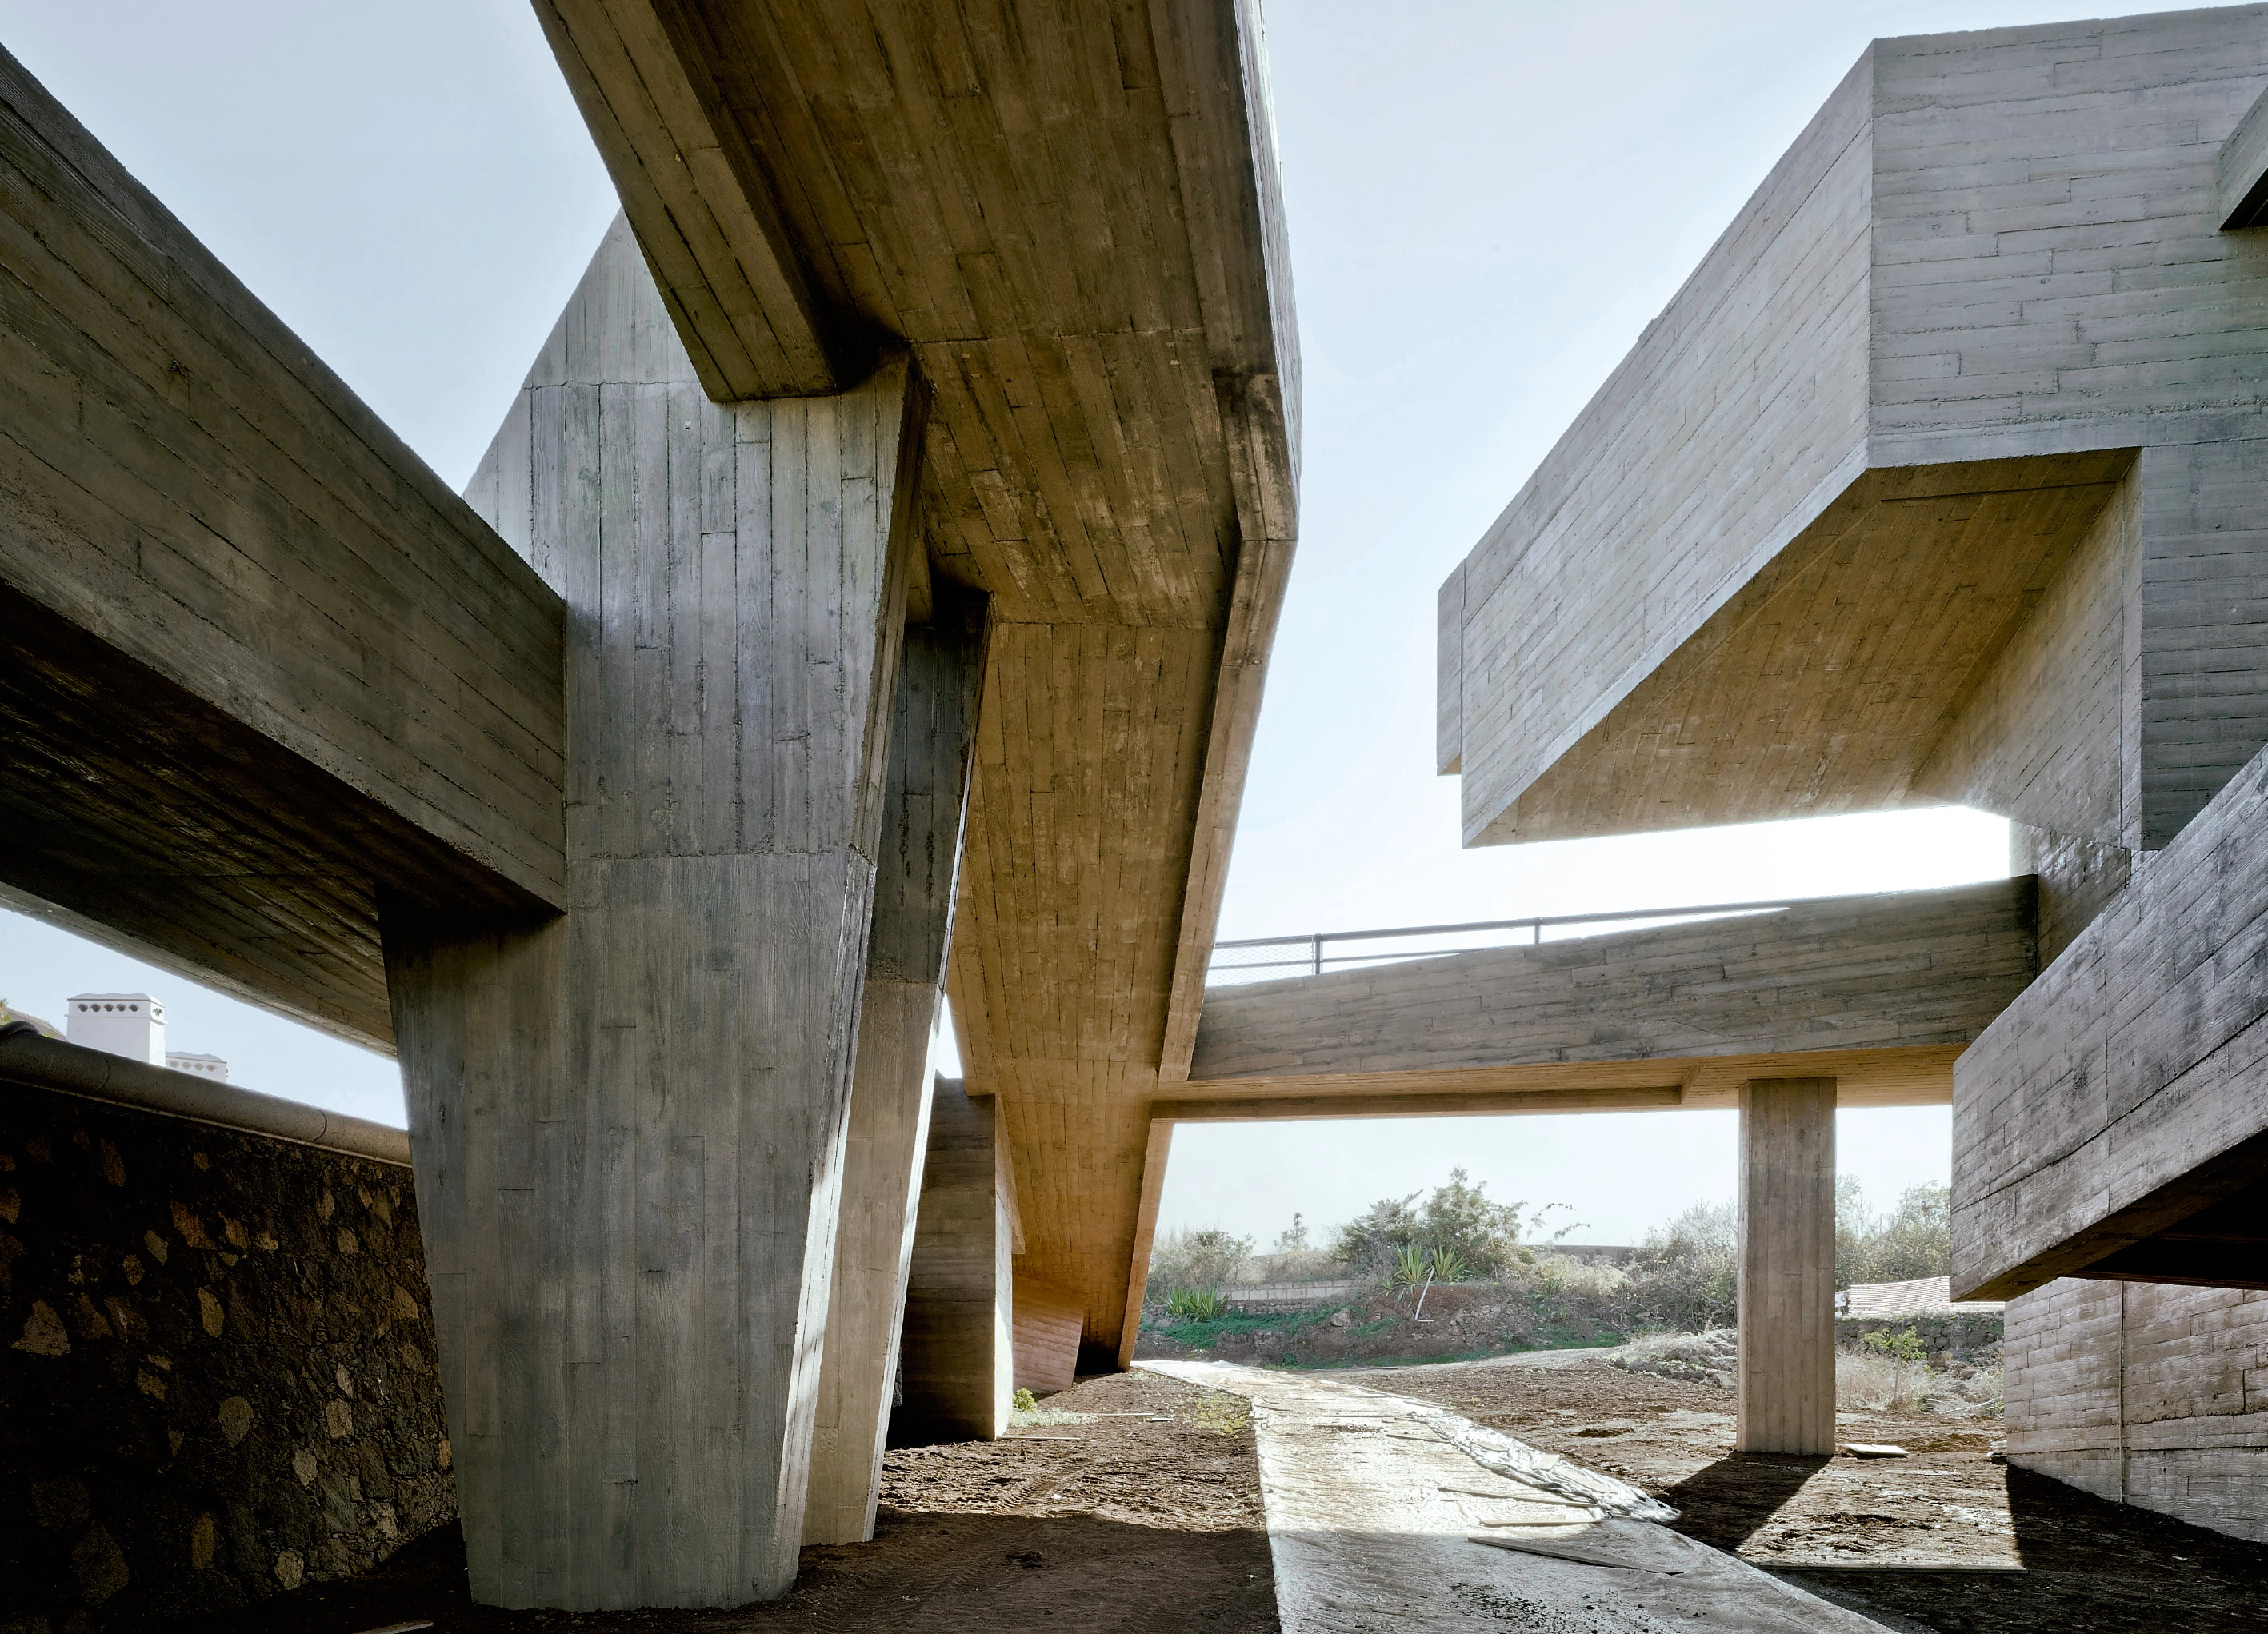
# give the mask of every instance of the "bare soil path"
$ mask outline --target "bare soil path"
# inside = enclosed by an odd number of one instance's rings
[[[203,1634],[346,1634],[428,1619],[438,1634],[741,1634],[922,1630],[924,1634],[1051,1634],[1108,1630],[1132,1634],[1276,1634],[1278,1627],[1251,1433],[1241,1401],[1139,1373],[1093,1379],[1048,1400],[1046,1407],[1093,1417],[1016,1431],[1000,1442],[894,1450],[887,1455],[876,1538],[867,1544],[805,1549],[795,1589],[777,1601],[721,1612],[517,1613],[472,1605],[465,1585],[461,1539],[453,1526],[412,1544],[365,1578],[310,1586],[220,1619],[188,1625]]]
[[[1902,1460],[1798,1459],[1734,1454],[1732,1397],[1717,1387],[1622,1372],[1598,1355],[1565,1354],[1475,1365],[1350,1371],[1334,1375],[1448,1407],[1483,1424],[1623,1478],[1681,1509],[1677,1528],[1899,1630],[1952,1634],[2227,1634],[2268,1630],[2268,1548],[2095,1498],[2058,1483],[1989,1461],[1999,1432],[1995,1421],[1843,1414],[1845,1439],[1899,1444],[1912,1454]]]

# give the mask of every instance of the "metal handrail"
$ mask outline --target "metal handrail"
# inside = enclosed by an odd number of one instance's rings
[[[1219,940],[1213,945],[1216,957],[1222,950],[1303,946],[1311,950],[1306,958],[1244,962],[1228,968],[1243,971],[1300,966],[1320,975],[1325,966],[1396,955],[1358,954],[1327,957],[1322,950],[1327,943],[1388,939],[1420,936],[1462,934],[1504,930],[1528,930],[1533,945],[1540,945],[1542,929],[1558,926],[1693,917],[1775,910],[1800,905],[1813,899],[1799,898],[1555,916],[1539,916],[1513,919]],[[1443,956],[1438,953],[1411,953],[1404,957]],[[1451,949],[1444,953],[1483,950]]]

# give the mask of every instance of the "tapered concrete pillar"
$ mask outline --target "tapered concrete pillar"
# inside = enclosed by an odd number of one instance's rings
[[[968,1096],[961,1080],[939,1078],[935,1086],[932,1116],[906,1298],[901,1357],[903,1393],[890,1425],[891,1441],[901,1446],[996,1439],[1007,1425],[1014,1382],[1014,1255],[1020,1246],[1007,1133],[992,1097]]]
[[[927,1053],[942,990],[979,692],[983,637],[981,610],[948,605],[932,623],[906,632],[890,743],[890,772],[853,1085],[832,1288],[814,1428],[804,1536],[806,1544],[855,1542],[872,1538],[882,1454],[894,1398],[899,1341],[932,1103]]]
[[[1742,1090],[1738,1310],[1737,1448],[1748,1452],[1831,1454],[1835,1441],[1835,1078],[1749,1080]]]
[[[405,1084],[459,1499],[475,1598],[509,1607],[727,1606],[783,1593],[797,1567],[887,766],[885,745],[903,624],[918,412],[902,360],[841,397],[717,406],[702,393],[634,241],[618,224],[577,291],[475,482],[473,497],[568,601],[568,913],[548,924],[501,928],[385,913],[389,993]]]

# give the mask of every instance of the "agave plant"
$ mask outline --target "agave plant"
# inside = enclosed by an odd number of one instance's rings
[[[1226,1307],[1226,1299],[1218,1290],[1184,1288],[1176,1290],[1167,1299],[1167,1311],[1172,1319],[1182,1321],[1201,1321],[1215,1320],[1222,1314]]]
[[[1467,1279],[1470,1274],[1470,1266],[1455,1250],[1447,1248],[1436,1248],[1431,1255],[1430,1265],[1435,1281],[1441,1283],[1454,1283]]]
[[[1425,1249],[1419,1245],[1410,1244],[1399,1248],[1389,1280],[1390,1285],[1400,1287],[1418,1286],[1425,1282],[1431,1267],[1431,1261]]]

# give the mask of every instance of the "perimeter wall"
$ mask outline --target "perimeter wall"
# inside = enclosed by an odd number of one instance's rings
[[[310,1579],[364,1570],[412,1538],[454,1520],[455,1502],[411,1179],[406,1168],[0,1081],[0,1634],[86,1634],[149,1628],[181,1616],[225,1612]]]

